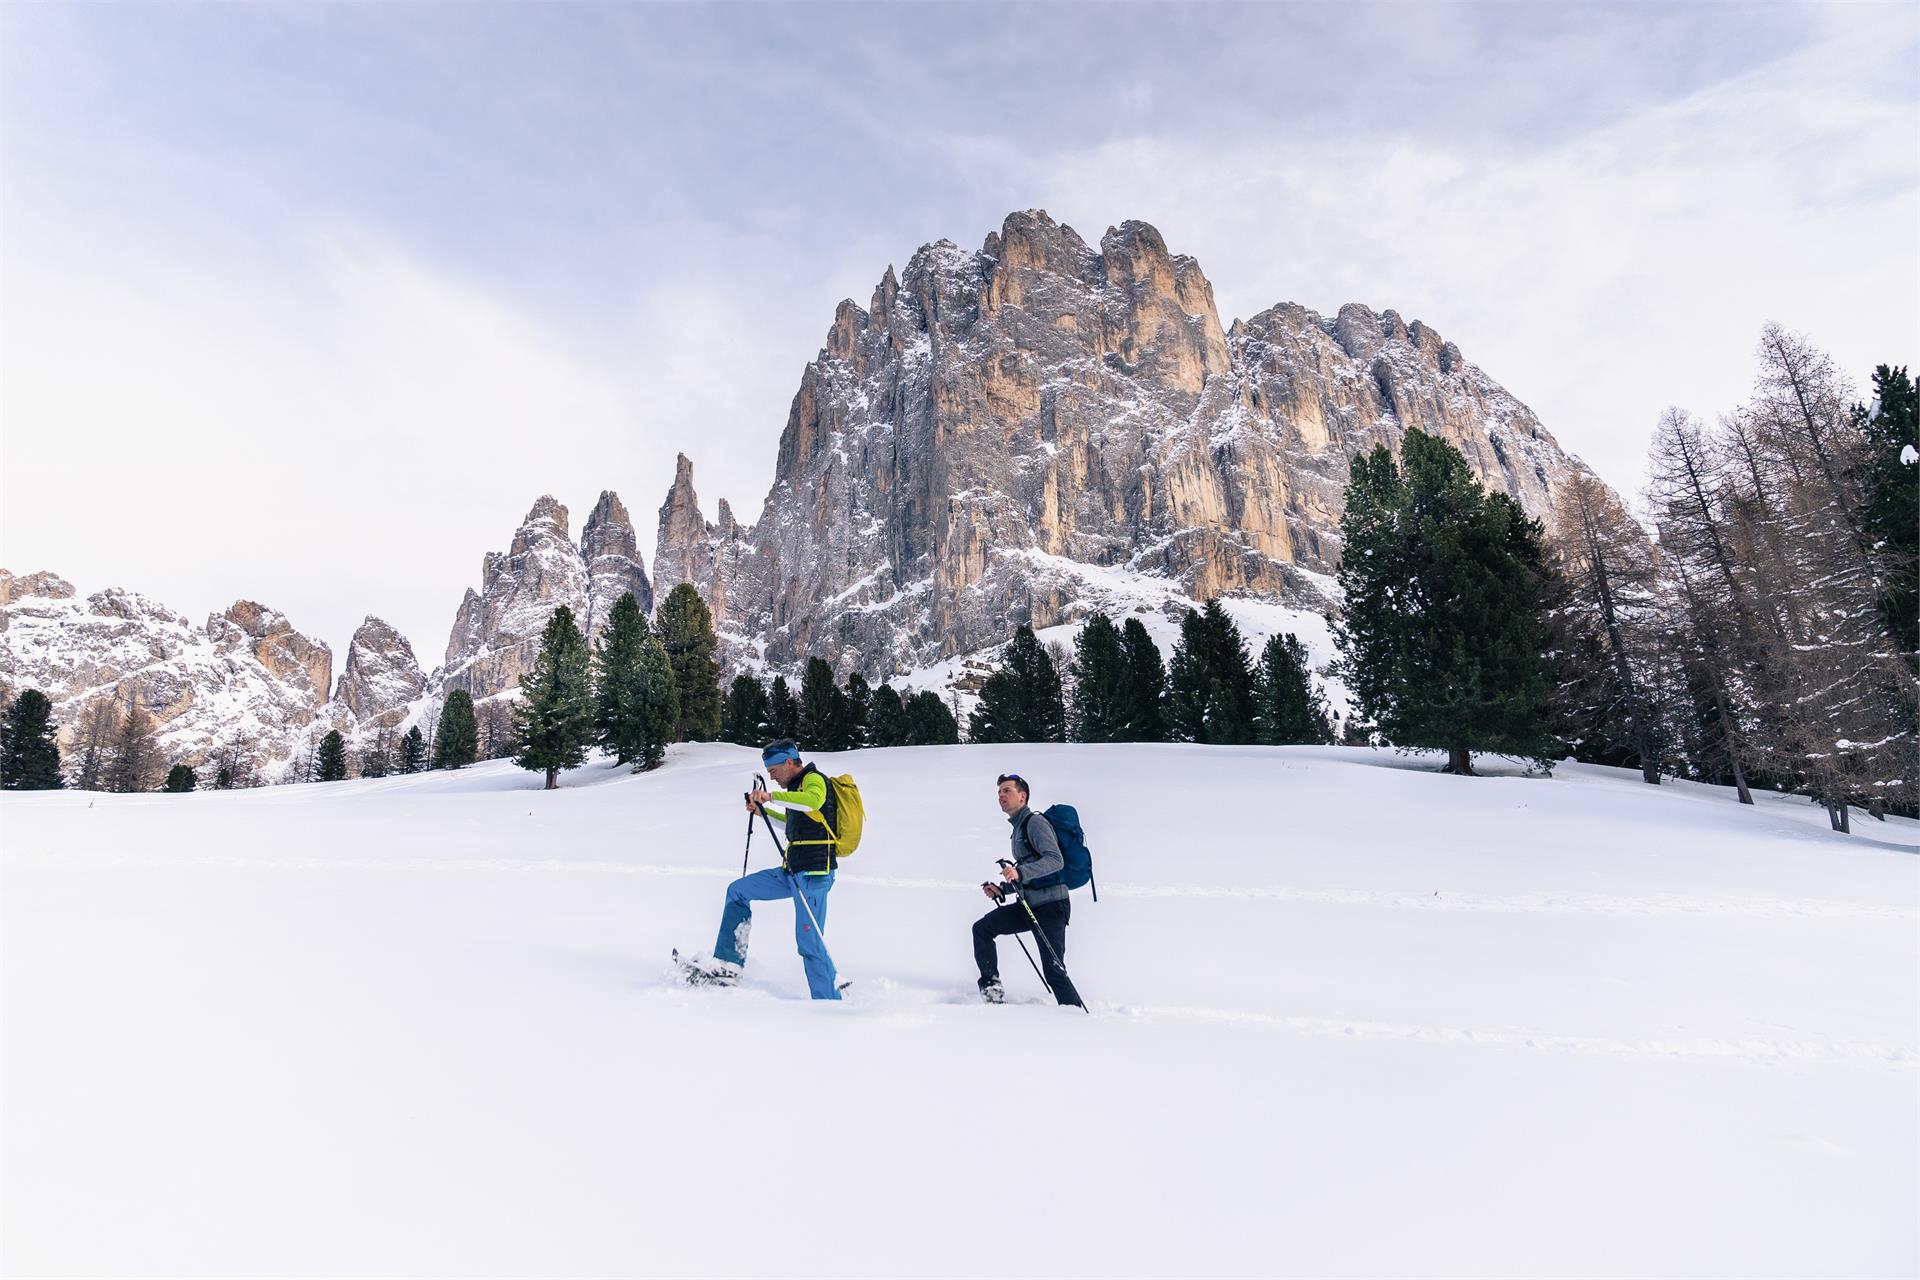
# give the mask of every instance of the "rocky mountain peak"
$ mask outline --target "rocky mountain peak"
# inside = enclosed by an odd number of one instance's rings
[[[580,550],[588,575],[588,614],[582,623],[590,643],[604,630],[612,609],[623,593],[632,592],[643,612],[652,612],[653,591],[629,514],[616,493],[603,490],[583,529]]]
[[[1286,302],[1224,331],[1201,264],[1171,250],[1157,228],[1136,220],[1108,228],[1095,251],[1072,229],[1037,209],[1011,213],[976,253],[936,240],[880,279],[869,312],[842,302],[793,400],[761,519],[749,530],[703,520],[684,457],[661,513],[657,579],[700,585],[720,623],[776,667],[814,655],[879,676],[999,643],[1018,621],[1043,626],[1071,618],[1121,577],[1173,584],[1192,597],[1249,591],[1317,611],[1328,606],[1348,462],[1357,451],[1398,442],[1415,425],[1460,446],[1485,483],[1510,493],[1537,516],[1550,510],[1552,488],[1581,467],[1554,443],[1530,412],[1426,325],[1352,303],[1331,319]]]
[[[581,620],[590,617],[587,568],[581,552],[568,538],[568,509],[550,495],[542,495],[519,526],[506,553],[488,553],[483,562],[483,590],[466,592],[450,634],[440,681],[443,689],[463,688],[477,700],[514,688],[538,655],[540,634],[554,609],[565,603]]]
[[[404,720],[411,703],[426,693],[427,680],[407,639],[382,619],[369,615],[354,633],[334,698],[358,726],[392,728]]]

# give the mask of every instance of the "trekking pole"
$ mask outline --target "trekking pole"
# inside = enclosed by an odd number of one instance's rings
[[[752,838],[754,833],[754,813],[749,806],[747,819],[746,846],[743,852],[742,877],[746,876]],[[743,799],[750,801],[751,791],[759,789],[765,781],[761,775],[755,774],[749,793],[743,793]]]
[[[1045,989],[1052,995],[1052,987],[1019,934],[1015,932],[1016,941]],[[986,881],[986,887],[997,889],[994,899],[998,905],[1006,905],[1005,901],[1006,889]]]
[[[790,891],[805,910],[821,943],[821,947],[830,965],[834,964],[824,938],[824,933],[805,896],[793,881],[793,874],[789,871]],[[762,806],[760,810],[760,815],[781,857],[783,868],[786,861],[785,848],[771,824],[771,820]]]
[[[1022,892],[1020,899],[1020,904],[1028,916],[1034,931],[1044,951],[1049,957],[1051,963],[1072,983],[1071,977],[1040,925],[1036,914]],[[1090,1015],[1091,1011],[1082,997],[1079,1002],[1079,1006]],[[1077,993],[1077,983],[1073,983],[1074,987]],[[1048,990],[1052,994],[1052,989],[1049,984]]]

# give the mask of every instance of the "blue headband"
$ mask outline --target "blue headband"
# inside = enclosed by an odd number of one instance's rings
[[[799,751],[792,747],[783,747],[775,749],[770,749],[762,753],[763,764],[769,767],[786,762],[798,763],[800,759]]]

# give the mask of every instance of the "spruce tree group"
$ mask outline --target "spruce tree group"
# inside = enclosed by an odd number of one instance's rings
[[[169,771],[162,786],[163,791],[170,793],[182,793],[191,792],[196,789],[198,781],[197,775],[193,768],[183,763],[175,763]]]
[[[63,786],[60,757],[52,715],[52,703],[42,691],[26,688],[8,705],[0,722],[0,789],[16,791],[58,789]]]
[[[658,638],[651,631],[634,595],[625,592],[610,613],[608,626],[593,654],[593,740],[623,763],[636,763],[640,769],[657,765],[678,719],[678,693]]]
[[[792,694],[784,676],[776,675],[771,683],[766,721],[766,731],[768,740],[797,738],[800,726],[800,709],[798,701]]]
[[[1335,632],[1341,655],[1338,669],[1353,693],[1357,712],[1396,746],[1445,749],[1450,773],[1472,774],[1472,752],[1494,752],[1546,764],[1558,748],[1545,725],[1551,687],[1545,658],[1542,531],[1507,494],[1484,491],[1460,453],[1444,440],[1410,428],[1397,461],[1384,445],[1353,461],[1341,526],[1343,553],[1338,576],[1347,609]]]
[[[968,740],[976,742],[1065,742],[1067,721],[1062,683],[1057,667],[1029,625],[1018,626],[1006,650],[1003,667],[989,676],[982,686],[979,703],[969,718]]]
[[[767,691],[760,681],[752,676],[743,674],[736,677],[729,688],[722,715],[722,737],[727,742],[758,747],[770,739],[767,726],[769,708]]]
[[[454,689],[448,693],[440,715],[434,743],[432,765],[435,769],[457,769],[474,763],[477,757],[477,727],[471,694],[463,689]]]
[[[1221,744],[1244,744],[1254,742],[1254,681],[1243,636],[1217,599],[1208,601],[1202,611],[1187,611],[1168,675],[1167,711],[1171,736],[1178,741]]]
[[[909,745],[910,725],[906,708],[899,694],[890,683],[884,683],[872,694],[867,729],[867,744],[878,747],[891,747]]]
[[[523,768],[545,773],[545,789],[557,789],[559,771],[582,764],[595,735],[595,704],[588,647],[569,606],[561,605],[551,614],[543,630],[541,648],[531,670],[520,680],[520,696],[512,708],[513,737],[518,749],[515,761]],[[630,592],[621,603],[632,599]]]

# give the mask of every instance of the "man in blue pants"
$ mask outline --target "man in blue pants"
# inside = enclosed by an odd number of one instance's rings
[[[755,790],[747,798],[748,811],[781,822],[788,833],[782,865],[735,879],[728,887],[709,981],[736,982],[745,965],[753,902],[794,898],[796,945],[802,958],[812,999],[840,1000],[835,969],[820,933],[826,923],[828,895],[838,866],[835,854],[836,800],[826,777],[812,765],[802,762],[797,744],[787,739],[767,744],[761,755],[768,774],[780,791]],[[784,810],[767,808],[769,804],[784,806]]]

